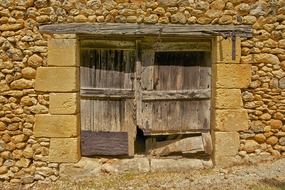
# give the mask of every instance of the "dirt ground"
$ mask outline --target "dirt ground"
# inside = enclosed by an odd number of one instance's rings
[[[238,166],[226,169],[217,169],[197,170],[185,172],[174,172],[136,173],[110,174],[106,173],[99,176],[93,177],[83,178],[75,180],[62,179],[54,183],[47,183],[35,184],[29,187],[16,187],[0,186],[1,189],[24,189],[47,190],[101,190],[113,190],[157,190],[185,189],[194,190],[207,190],[211,189],[216,190],[244,190],[248,189],[259,190],[285,190],[285,158],[272,162],[262,163],[255,165],[248,165]]]

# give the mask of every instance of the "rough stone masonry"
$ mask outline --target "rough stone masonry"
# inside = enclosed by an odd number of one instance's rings
[[[226,58],[215,58],[216,64],[214,69],[216,74],[215,107],[215,114],[213,134],[215,146],[215,160],[219,163],[232,163],[253,162],[285,156],[285,127],[284,123],[285,103],[285,0],[150,0],[146,1],[136,0],[0,0],[0,7],[0,154],[0,179],[12,183],[19,183],[28,184],[40,180],[47,180],[54,181],[58,179],[58,171],[60,163],[65,161],[76,162],[80,156],[76,150],[63,154],[58,161],[56,155],[63,153],[58,148],[74,147],[78,146],[78,130],[75,125],[78,121],[76,102],[78,97],[77,65],[66,65],[61,61],[56,62],[63,65],[48,65],[47,62],[54,63],[53,58],[49,59],[47,54],[61,44],[56,45],[48,51],[48,46],[52,47],[57,43],[56,36],[41,34],[39,30],[39,25],[61,23],[103,23],[114,22],[118,23],[173,24],[182,24],[189,25],[193,24],[238,25],[243,24],[253,26],[253,37],[249,39],[242,39],[238,42],[240,49],[240,55],[233,61]],[[56,81],[63,77],[62,73],[66,73],[73,80],[60,86]],[[44,129],[47,123],[52,127],[57,127],[57,133]],[[66,107],[58,106],[67,98],[72,103]],[[229,39],[221,42],[225,48],[230,45]],[[71,44],[74,39],[57,39]],[[66,125],[71,125],[70,130],[66,131],[61,128]],[[39,124],[35,127],[35,120]],[[63,138],[70,139],[63,142]],[[70,154],[74,157],[65,157]],[[71,59],[71,63],[77,62]],[[49,76],[48,79],[41,76]]]

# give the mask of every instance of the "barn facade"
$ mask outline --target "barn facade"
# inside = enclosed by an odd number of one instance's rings
[[[16,183],[31,183],[38,180],[57,180],[61,166],[67,163],[77,163],[83,157],[101,157],[131,159],[137,155],[143,155],[149,159],[173,157],[187,159],[205,157],[213,162],[216,167],[227,167],[232,165],[281,158],[285,153],[285,126],[283,126],[285,110],[285,66],[285,1],[221,0],[181,0],[177,1],[161,0],[142,1],[138,0],[66,0],[62,1],[46,0],[5,0],[0,2],[0,46],[0,67],[1,71],[0,92],[1,109],[0,128],[1,139],[0,144],[0,179]]]

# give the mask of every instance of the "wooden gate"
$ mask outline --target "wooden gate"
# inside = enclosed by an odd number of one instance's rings
[[[211,71],[210,42],[205,40],[182,42],[169,42],[156,43],[144,41],[96,41],[82,40],[81,45],[81,138],[82,155],[133,155],[136,127],[139,127],[148,136],[158,135],[183,134],[197,132],[201,134],[210,131],[210,108],[211,86]],[[195,138],[182,142],[203,146],[202,138]]]

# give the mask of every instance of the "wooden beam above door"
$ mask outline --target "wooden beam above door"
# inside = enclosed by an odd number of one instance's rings
[[[98,23],[94,24],[88,23],[71,23],[69,24],[58,24],[46,25],[40,26],[40,32],[44,33],[57,34],[73,34],[84,35],[95,35],[108,36],[112,35],[112,37],[117,36],[133,36],[138,37],[151,36],[155,36],[159,35],[167,37],[168,36],[191,36],[195,37],[199,36],[204,37],[208,37],[220,35],[229,35],[234,32],[236,36],[245,37],[252,37],[252,27],[249,25],[181,25],[177,24],[157,25],[138,24],[122,23]]]

